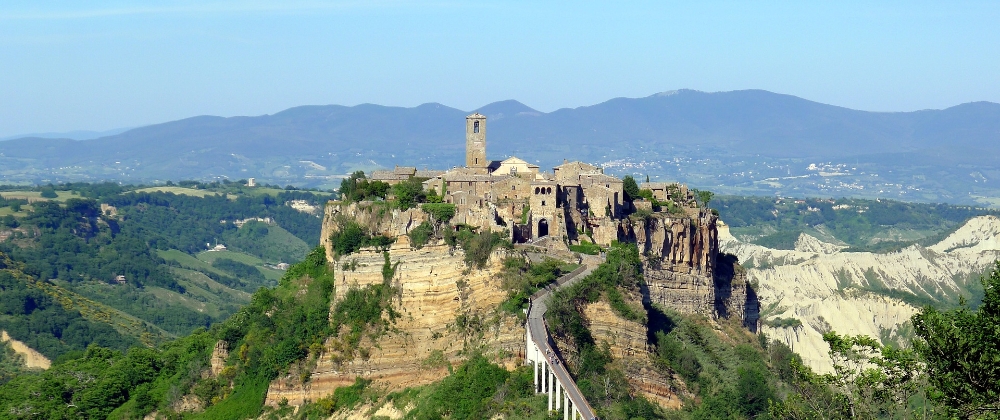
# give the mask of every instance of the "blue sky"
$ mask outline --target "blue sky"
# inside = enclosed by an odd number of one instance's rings
[[[42,131],[100,130],[162,122],[197,115],[256,115],[272,113],[297,105],[374,103],[407,107],[434,101],[467,111],[497,100],[516,99],[541,111],[595,104],[614,97],[641,97],[662,91],[685,88],[709,91],[764,89],[855,109],[893,111],[941,108],[978,100],[1000,102],[1000,2],[791,2],[694,1],[690,2],[477,2],[169,1],[154,2],[76,1],[4,1],[0,8],[0,136]]]

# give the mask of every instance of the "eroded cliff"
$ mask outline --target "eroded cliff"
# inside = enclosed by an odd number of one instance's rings
[[[324,245],[336,279],[333,305],[343,299],[348,290],[389,282],[394,292],[391,304],[398,315],[385,332],[376,338],[363,337],[357,352],[345,353],[339,337],[330,337],[317,358],[302,362],[288,374],[272,382],[267,393],[266,403],[273,406],[285,401],[295,406],[329,395],[338,387],[352,384],[359,377],[373,380],[375,385],[391,391],[431,383],[448,375],[448,365],[460,363],[473,351],[481,352],[493,360],[513,367],[520,363],[524,349],[524,327],[517,317],[499,310],[500,303],[507,299],[507,293],[501,287],[497,276],[507,251],[495,250],[483,269],[469,268],[464,260],[464,252],[438,241],[416,250],[404,234],[424,220],[426,215],[418,210],[379,213],[363,206],[328,206],[324,223]],[[396,236],[396,242],[387,250],[365,249],[335,259],[328,237],[336,227],[332,220],[339,215],[348,215],[378,233]]]

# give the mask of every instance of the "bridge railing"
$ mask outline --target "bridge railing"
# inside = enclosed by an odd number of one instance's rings
[[[528,318],[526,321],[527,335],[538,349],[556,349],[554,341],[549,333],[548,326],[544,319],[544,314],[547,310],[547,306],[543,302],[539,305],[535,304],[557,288],[571,281],[588,270],[588,266],[584,265],[557,279],[555,283],[549,285],[533,294],[529,302]],[[554,364],[546,361],[550,369],[555,372],[566,391],[567,396],[572,402],[577,411],[587,419],[594,418],[594,410],[586,400],[562,362]],[[542,331],[536,335],[531,326],[533,319],[538,319]],[[552,351],[553,356],[557,357],[555,351]],[[540,312],[535,310],[541,308]]]

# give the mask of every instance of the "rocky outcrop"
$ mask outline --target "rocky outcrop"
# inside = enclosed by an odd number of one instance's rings
[[[740,265],[738,259],[728,254],[723,254],[717,260],[717,267],[714,278],[715,282],[715,310],[718,317],[729,319],[733,318],[741,320],[743,326],[752,332],[758,332],[760,328],[760,302],[755,289],[749,282],[746,269]]]
[[[406,236],[401,236],[388,252],[390,265],[396,267],[391,282],[397,292],[392,304],[399,315],[388,331],[375,342],[365,338],[356,356],[348,360],[337,360],[337,338],[333,337],[325,343],[324,351],[312,364],[302,363],[298,370],[271,383],[267,396],[266,403],[274,406],[284,399],[294,406],[308,400],[314,401],[331,393],[338,387],[352,384],[357,376],[372,379],[378,385],[391,391],[431,383],[448,375],[447,365],[460,363],[465,357],[463,350],[478,348],[494,360],[513,366],[520,363],[524,349],[524,326],[518,318],[497,310],[499,304],[508,297],[501,288],[497,277],[504,254],[496,252],[483,270],[468,269],[464,261],[464,253],[459,249],[452,249],[443,243],[431,244],[420,249],[411,249]],[[340,300],[350,288],[383,283],[384,254],[375,250],[362,250],[333,262],[336,280],[334,301]]]
[[[729,259],[719,260],[717,216],[705,209],[683,217],[675,217],[660,213],[638,220],[625,219],[613,223],[618,242],[635,242],[643,258],[643,272],[646,283],[648,302],[685,313],[693,313],[716,317],[741,319],[745,326],[756,332],[759,307],[756,294],[737,261]],[[599,229],[606,235],[609,228]]]
[[[222,371],[229,353],[228,343],[224,340],[219,340],[213,349],[210,360],[211,374],[213,377],[217,377]]]
[[[597,344],[607,343],[616,364],[620,366],[628,379],[630,387],[649,399],[667,408],[680,408],[682,403],[675,385],[676,381],[661,372],[652,365],[650,349],[647,345],[648,329],[646,325],[624,319],[616,314],[607,302],[602,300],[583,306],[582,313]],[[629,299],[633,305],[640,305],[642,297],[637,295]]]
[[[421,210],[416,208],[403,211],[392,208],[385,202],[365,202],[345,204],[338,202],[329,202],[324,209],[324,220],[321,231],[320,244],[329,248],[329,237],[337,228],[337,217],[345,217],[353,220],[367,228],[371,234],[393,237],[405,234],[428,219],[428,215]]]

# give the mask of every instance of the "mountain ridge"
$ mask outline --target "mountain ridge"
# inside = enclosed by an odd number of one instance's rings
[[[989,170],[981,175],[989,187],[1000,175],[992,156],[1000,155],[1000,104],[980,100],[943,109],[902,112],[870,112],[829,105],[789,95],[759,90],[712,92],[678,90],[637,98],[618,97],[592,105],[541,112],[513,99],[495,102],[476,109],[488,115],[489,153],[493,159],[516,155],[547,168],[568,159],[602,163],[619,159],[649,159],[659,163],[681,155],[696,161],[705,158],[747,162],[761,156],[776,159],[808,159],[818,162],[863,160],[884,166],[930,165],[955,173],[947,176],[970,194],[982,187],[955,166],[962,165],[984,166]],[[33,138],[0,141],[0,181],[43,183],[73,180],[120,180],[159,181],[183,178],[213,179],[254,177],[285,183],[332,186],[346,173],[398,165],[445,168],[461,163],[464,152],[464,118],[468,112],[437,103],[426,103],[411,108],[371,104],[298,106],[267,115],[226,117],[198,116],[135,128],[119,134],[86,141]],[[662,169],[645,169],[649,175],[681,176]],[[317,172],[298,162],[312,161],[329,170]],[[937,185],[939,198],[955,187]],[[728,182],[721,176],[712,185]]]

